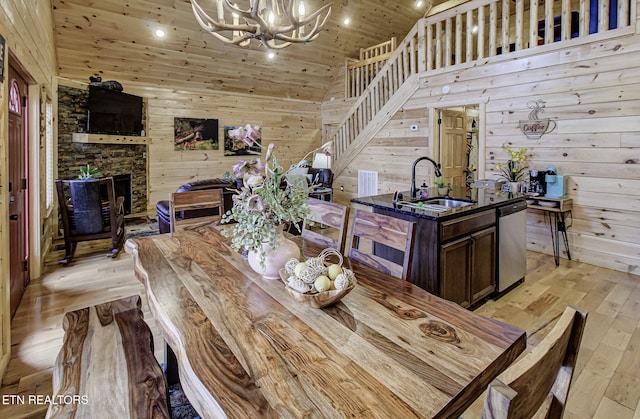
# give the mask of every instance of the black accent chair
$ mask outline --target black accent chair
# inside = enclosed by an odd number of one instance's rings
[[[179,187],[175,192],[184,192],[219,188],[223,190],[224,213],[232,208],[233,202],[232,198],[236,185],[234,181],[218,178],[216,179],[208,179],[195,181],[187,183]],[[159,229],[160,233],[169,233],[171,230],[170,200],[162,200],[157,202],[156,207]],[[200,217],[214,214],[213,210],[208,209],[199,210],[179,211],[175,214],[177,219],[182,219],[196,217]]]
[[[307,174],[311,175],[311,181],[314,186],[314,190],[308,194],[310,197],[322,200],[329,201],[333,201],[333,189],[332,189],[334,174],[330,169],[320,169],[310,168]]]
[[[65,257],[59,262],[65,264],[69,263],[73,257],[77,242],[110,238],[112,242],[112,249],[109,256],[115,258],[120,252],[124,239],[125,228],[124,221],[124,197],[115,197],[113,178],[107,177],[92,181],[97,187],[94,193],[88,193],[80,202],[77,195],[74,200],[72,189],[76,190],[72,182],[82,182],[77,180],[55,180],[64,235],[65,251]],[[76,201],[76,208],[72,205]]]

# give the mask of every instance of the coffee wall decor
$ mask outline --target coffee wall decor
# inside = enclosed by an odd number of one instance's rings
[[[529,115],[529,120],[523,121],[519,121],[519,125],[522,132],[530,139],[539,139],[545,134],[554,130],[557,125],[555,121],[548,118],[540,119],[539,117],[539,113],[544,112],[544,103],[541,99],[536,101],[531,101],[527,102],[527,107],[532,109]]]

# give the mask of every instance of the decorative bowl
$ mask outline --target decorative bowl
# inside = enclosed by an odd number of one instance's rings
[[[288,275],[284,268],[280,270],[280,276],[288,292],[296,301],[314,308],[323,308],[338,302],[354,288],[356,284],[355,280],[350,283],[348,287],[340,290],[331,290],[313,293],[301,293],[291,288],[287,285]]]
[[[558,204],[557,202],[549,201],[538,201],[538,205],[543,207],[552,208],[556,207]]]

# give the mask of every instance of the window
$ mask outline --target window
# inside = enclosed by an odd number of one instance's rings
[[[20,114],[22,113],[22,108],[20,104],[20,98],[21,96],[19,87],[16,81],[14,80],[12,81],[10,90],[9,107],[10,111]]]

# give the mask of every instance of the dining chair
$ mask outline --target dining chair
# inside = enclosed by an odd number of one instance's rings
[[[344,246],[349,210],[346,206],[314,198],[310,198],[305,202],[311,211],[311,215],[303,221],[302,230],[301,234],[303,239],[312,242],[321,246],[335,248],[342,253]]]
[[[207,189],[203,190],[171,193],[170,202],[170,231],[172,232],[191,226],[203,225],[220,221],[224,211],[223,194],[221,189]],[[182,211],[193,211],[198,209],[197,213],[192,212],[190,218],[180,218],[176,217],[176,213]]]
[[[566,402],[587,317],[587,313],[579,308],[568,306],[550,333],[533,350],[508,368],[489,384],[484,404],[482,417],[487,419],[561,418]]]
[[[354,215],[348,247],[348,257],[377,270],[403,279],[409,279],[411,270],[413,247],[415,236],[415,223],[410,221],[358,209]]]

